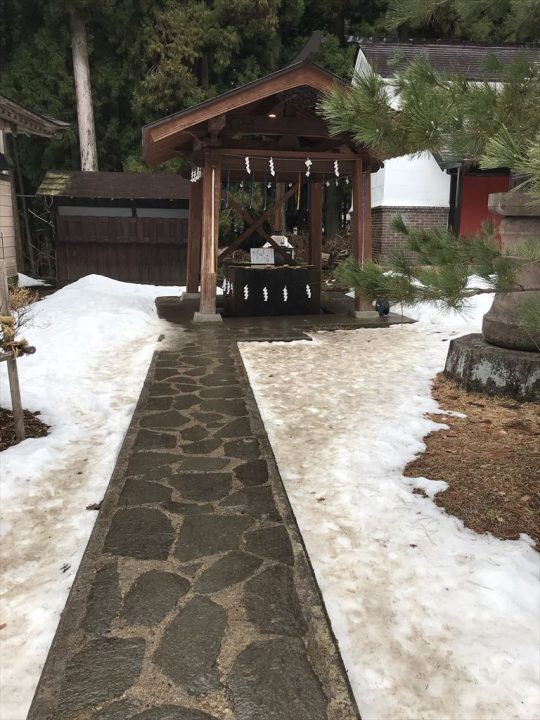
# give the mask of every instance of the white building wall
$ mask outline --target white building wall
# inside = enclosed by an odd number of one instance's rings
[[[384,167],[376,173],[371,173],[371,201],[372,207],[382,206],[384,198],[385,172],[386,167]]]
[[[450,183],[450,176],[441,169],[431,154],[419,157],[411,155],[392,159],[385,161],[385,167],[371,176],[372,196],[372,207],[384,206],[405,207],[449,207]]]
[[[449,207],[450,181],[450,176],[441,170],[431,153],[421,157],[409,155],[387,160],[383,169],[371,175],[372,207],[390,206],[397,207]],[[355,65],[355,72],[361,75],[366,75],[370,70],[370,66],[363,52],[359,49]],[[399,106],[399,98],[394,98],[392,105]]]

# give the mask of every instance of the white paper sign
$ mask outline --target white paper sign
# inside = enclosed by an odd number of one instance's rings
[[[281,247],[287,248],[290,256],[294,259],[294,249],[286,236],[276,235],[272,235],[271,237],[274,242]],[[271,247],[271,243],[265,243],[264,248]]]
[[[292,246],[289,241],[287,237],[282,235],[272,235],[271,237],[273,241],[277,243],[279,246],[288,248],[292,248]],[[268,246],[269,243],[268,243],[264,246]]]
[[[274,264],[274,250],[271,246],[270,248],[253,248],[250,250],[251,262],[253,264]]]

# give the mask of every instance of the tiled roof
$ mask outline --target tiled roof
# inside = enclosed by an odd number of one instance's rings
[[[484,68],[486,56],[491,55],[504,65],[521,53],[525,52],[535,57],[536,62],[540,62],[540,47],[534,46],[475,44],[467,43],[461,44],[442,41],[421,42],[417,41],[404,42],[368,39],[358,39],[358,44],[367,60],[383,77],[388,78],[394,74],[396,68],[404,65],[421,56],[426,56],[434,68],[440,71],[463,73],[468,80],[479,80],[496,81],[500,79],[500,75],[496,70]]]
[[[85,198],[118,199],[165,199],[174,200],[190,198],[190,182],[179,175],[168,173],[163,173],[91,172],[75,171],[71,172],[49,171],[36,192],[40,195]]]

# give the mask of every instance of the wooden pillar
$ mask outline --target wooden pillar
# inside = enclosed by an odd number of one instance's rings
[[[364,197],[363,211],[364,233],[364,260],[368,261],[372,260],[372,221],[371,198],[371,174],[369,170],[363,173]]]
[[[285,203],[281,202],[281,200],[285,193],[285,182],[276,182],[276,188],[275,209],[273,219],[273,225],[272,229],[281,232],[285,231]]]
[[[202,231],[201,266],[201,287],[200,310],[199,316],[216,316],[216,293],[217,255],[221,182],[221,161],[219,157],[207,155],[202,176]]]
[[[188,237],[187,260],[187,293],[198,293],[199,285],[201,262],[202,211],[203,183],[202,179],[193,184],[192,182],[189,204]]]
[[[361,266],[367,258],[367,250],[371,257],[371,208],[370,205],[368,211],[369,221],[369,242],[366,243],[367,238],[366,233],[366,189],[365,176],[367,176],[370,182],[369,173],[363,173],[362,163],[361,159],[356,159],[354,163],[353,186],[353,215],[352,219],[353,229],[353,255]],[[364,311],[373,310],[371,303],[368,299],[357,291],[355,294],[355,310],[360,311]]]
[[[309,214],[309,261],[316,269],[320,270],[322,266],[322,220],[323,198],[323,184],[319,181],[313,181],[309,189],[310,193]]]

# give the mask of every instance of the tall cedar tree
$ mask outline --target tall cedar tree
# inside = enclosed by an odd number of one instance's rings
[[[372,32],[382,25],[387,0],[183,0],[1,0],[0,5],[0,92],[26,106],[72,123],[68,131],[55,140],[19,137],[17,143],[23,178],[19,193],[32,194],[48,169],[79,169],[80,165],[68,8],[75,6],[86,25],[99,169],[149,171],[140,160],[140,126],[286,65],[301,48],[314,28],[325,31],[320,63],[337,74],[351,76],[355,49],[347,43],[347,33]],[[30,215],[34,245],[43,245],[44,224]],[[43,211],[42,200],[29,201],[35,211]],[[177,170],[177,159],[163,167]]]
[[[346,42],[346,33],[381,28],[387,0],[324,0],[162,0],[3,0],[0,4],[0,92],[25,105],[71,123],[71,129],[57,140],[49,141],[33,138],[20,138],[18,142],[23,173],[28,190],[33,191],[49,168],[78,169],[77,117],[67,8],[74,3],[86,21],[99,165],[101,170],[144,169],[140,161],[140,129],[143,124],[282,67],[300,50],[313,29],[323,29],[325,36],[321,62],[332,71],[350,76],[354,51]],[[362,16],[362,6],[367,8],[365,20]]]

